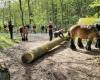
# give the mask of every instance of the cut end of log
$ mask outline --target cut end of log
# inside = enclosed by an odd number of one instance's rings
[[[34,55],[30,53],[27,53],[23,55],[22,58],[21,58],[23,63],[31,63],[33,61],[34,57]]]

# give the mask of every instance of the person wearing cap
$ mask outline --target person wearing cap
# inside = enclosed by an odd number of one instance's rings
[[[52,24],[50,24],[48,26],[49,36],[49,40],[50,42],[53,38],[53,28]]]

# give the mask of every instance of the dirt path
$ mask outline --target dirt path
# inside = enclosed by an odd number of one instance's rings
[[[98,65],[96,57],[99,56],[100,58],[100,50],[93,50],[90,52],[84,50],[78,49],[77,51],[73,51],[68,47],[70,43],[60,44],[61,47],[59,47],[54,50],[50,52],[46,55],[35,61],[34,63],[30,64],[23,64],[21,60],[21,55],[27,51],[27,49],[32,49],[38,46],[39,46],[44,43],[48,40],[47,34],[38,34],[36,35],[30,35],[30,41],[28,42],[22,42],[19,44],[9,49],[6,49],[0,53],[0,61],[1,61],[5,62],[8,66],[11,73],[11,80],[100,80],[100,65]]]

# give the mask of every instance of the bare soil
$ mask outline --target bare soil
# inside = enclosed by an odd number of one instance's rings
[[[84,49],[79,49],[79,47],[77,51],[72,51],[69,47],[69,42],[63,43],[65,44],[60,44],[58,47],[53,50],[49,52],[48,53],[32,63],[33,64],[26,64],[22,63],[21,58],[22,54],[24,54],[27,50],[31,50],[36,47],[41,46],[39,45],[46,43],[44,42],[48,41],[48,35],[46,34],[35,34],[33,35],[29,35],[29,41],[27,42],[21,42],[18,44],[8,49],[2,50],[0,53],[0,62],[4,62],[8,66],[11,76],[11,80],[100,80],[100,50],[94,48],[94,46],[92,46],[92,51],[87,51]]]

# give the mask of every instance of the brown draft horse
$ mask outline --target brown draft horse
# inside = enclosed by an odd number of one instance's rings
[[[91,50],[91,46],[93,39],[100,39],[100,35],[98,33],[96,26],[92,25],[88,26],[76,25],[74,25],[69,28],[68,33],[70,37],[71,41],[71,45],[70,46],[72,50],[76,50],[76,47],[74,43],[75,38],[78,37],[78,43],[77,44],[79,48],[84,48],[83,44],[82,43],[82,39],[88,39],[86,47],[86,50]]]

